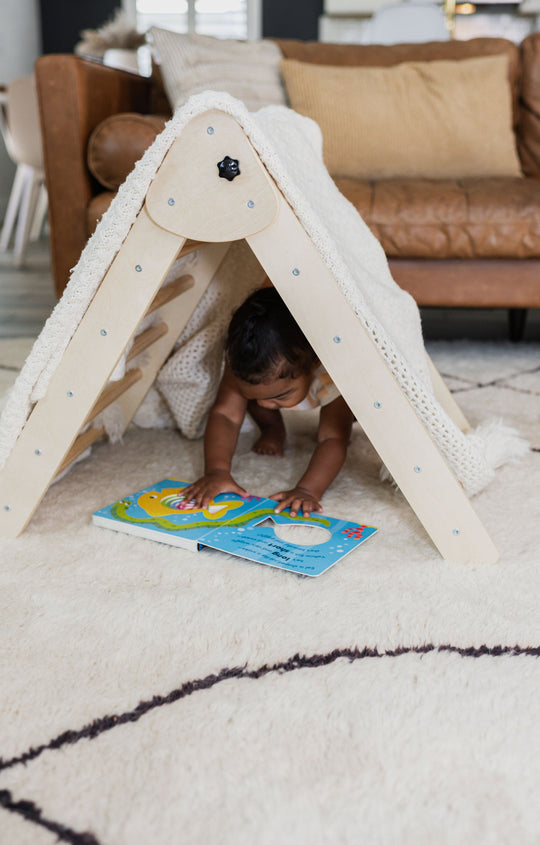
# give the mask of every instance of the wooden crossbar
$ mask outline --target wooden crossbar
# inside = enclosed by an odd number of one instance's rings
[[[168,302],[190,290],[194,286],[195,281],[192,275],[184,275],[165,286],[161,287],[147,310],[147,314],[153,313]]]
[[[127,355],[126,360],[128,363],[157,341],[168,333],[169,329],[166,323],[161,321],[155,325],[145,330],[135,337],[131,348]]]
[[[123,378],[109,382],[103,390],[87,416],[83,425],[85,425],[101,413],[114,402],[127,390],[134,384],[142,378],[142,372],[141,368],[134,368],[127,371]]]
[[[80,434],[76,439],[60,464],[55,475],[59,475],[63,472],[79,457],[96,442],[100,439],[105,436],[105,431],[104,427],[90,427]]]

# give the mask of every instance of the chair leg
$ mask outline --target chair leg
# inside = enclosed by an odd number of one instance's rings
[[[508,311],[508,325],[509,337],[512,342],[519,342],[523,340],[525,329],[528,309],[524,308],[510,308]]]
[[[30,241],[36,241],[40,239],[47,213],[48,203],[48,197],[45,185],[41,180],[39,188],[37,203],[33,217],[32,226],[30,233]]]
[[[0,252],[6,252],[8,248],[20,205],[25,182],[25,165],[19,164],[17,167],[12,188],[7,207],[0,239]]]
[[[14,250],[14,262],[16,267],[20,267],[23,262],[30,235],[30,231],[35,211],[39,193],[39,177],[36,173],[35,169],[28,167],[26,172],[24,189],[16,230]]]

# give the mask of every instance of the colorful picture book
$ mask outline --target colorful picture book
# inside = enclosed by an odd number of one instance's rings
[[[99,526],[196,551],[205,548],[211,548],[260,563],[310,576],[320,575],[376,532],[377,528],[319,514],[304,518],[301,514],[291,518],[288,510],[275,514],[276,501],[255,496],[242,497],[233,493],[220,494],[205,508],[196,508],[193,502],[188,500],[182,491],[190,482],[173,479],[164,479],[157,483],[127,496],[93,513],[93,522]],[[285,541],[276,533],[282,525],[303,525],[325,529],[324,540],[314,544]]]

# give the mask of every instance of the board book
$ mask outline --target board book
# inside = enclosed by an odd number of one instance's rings
[[[222,493],[215,497],[206,508],[196,508],[193,502],[188,500],[182,491],[190,482],[168,478],[125,497],[93,513],[93,522],[102,527],[197,551],[203,548],[212,548],[256,562],[311,576],[318,576],[375,533],[378,528],[321,515],[291,517],[287,510],[275,514],[275,500],[252,496],[242,497],[233,493]],[[324,542],[310,545],[285,541],[277,535],[274,526],[291,525],[315,526],[326,530]]]

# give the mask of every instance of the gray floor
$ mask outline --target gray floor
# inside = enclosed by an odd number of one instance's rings
[[[36,337],[56,301],[51,273],[47,239],[31,245],[24,267],[15,270],[10,254],[0,254],[0,338]],[[456,339],[463,338],[489,340],[504,340],[508,339],[507,312],[501,309],[448,309],[431,308],[422,310],[422,319],[425,339]],[[528,312],[524,341],[540,342],[540,308]]]
[[[0,254],[0,338],[37,337],[45,321],[56,302],[51,272],[47,239],[30,245],[24,266],[19,269],[14,268],[11,253]]]

